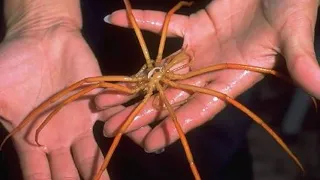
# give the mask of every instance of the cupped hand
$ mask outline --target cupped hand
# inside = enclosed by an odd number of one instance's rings
[[[184,39],[183,45],[194,59],[190,64],[190,71],[215,64],[224,63],[236,63],[257,66],[272,69],[278,61],[286,61],[287,67],[293,79],[311,95],[320,98],[320,71],[313,47],[314,30],[317,13],[318,1],[314,0],[307,1],[289,0],[280,1],[268,0],[253,0],[245,1],[237,0],[235,1],[212,1],[206,8],[188,16],[174,15],[170,22],[168,36],[180,37]],[[136,118],[128,130],[128,136],[148,151],[154,152],[178,140],[178,134],[172,121],[165,111],[160,115],[151,98],[147,105]],[[187,80],[181,82],[204,87],[222,92],[234,98],[241,94],[263,78],[263,74],[242,70],[223,70]],[[197,127],[211,119],[224,108],[225,103],[215,97],[196,93],[188,102],[176,109],[176,115],[184,131],[187,132]],[[165,12],[134,10],[134,15],[141,29],[147,30],[156,33],[160,33],[165,16]],[[109,118],[105,125],[104,130],[106,136],[113,136],[118,128],[137,105],[133,105],[126,108]],[[96,105],[102,108],[115,105],[115,102],[124,102],[127,97],[111,95],[105,92],[96,98]],[[124,27],[129,27],[125,10],[120,10],[111,14],[107,19],[111,24]],[[170,89],[167,93],[168,98],[175,102],[185,99],[190,96],[185,91]],[[164,119],[164,121],[152,129],[148,124],[155,120]]]
[[[9,32],[0,47],[0,111],[1,121],[9,132],[18,125],[32,110],[49,97],[73,83],[86,77],[101,75],[96,59],[82,36],[79,28],[73,26],[67,23],[63,23],[44,29],[34,29],[30,32],[21,31],[13,34]],[[20,158],[24,179],[80,179],[80,176],[85,179],[91,179],[101,164],[103,157],[94,139],[92,129],[93,125],[98,118],[98,114],[93,112],[90,107],[88,98],[84,98],[68,105],[59,112],[47,125],[40,134],[38,142],[44,146],[39,148],[35,143],[34,135],[36,129],[44,119],[44,115],[48,113],[43,114],[32,122],[25,128],[13,136],[14,143]],[[106,172],[101,179],[109,179]]]

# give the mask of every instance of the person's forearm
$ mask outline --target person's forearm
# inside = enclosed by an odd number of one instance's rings
[[[5,9],[5,18],[7,29],[7,33],[14,33],[22,31],[35,30],[35,31],[52,27],[59,25],[70,25],[80,29],[82,26],[82,20],[81,13],[80,4],[79,0],[6,0],[4,5]]]

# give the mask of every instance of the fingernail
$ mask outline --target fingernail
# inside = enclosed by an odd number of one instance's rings
[[[143,150],[147,153],[151,153],[160,154],[164,152],[165,150],[165,148],[160,148],[162,149],[150,150],[150,151],[146,149]]]
[[[156,154],[160,154],[164,152],[165,150],[165,148],[160,148],[162,149],[159,149],[153,152]]]
[[[111,14],[108,14],[108,15],[104,17],[104,22],[109,23],[107,24],[112,24],[110,21]]]
[[[113,136],[113,135],[109,133],[105,130],[103,130],[103,135],[108,138],[114,137]]]

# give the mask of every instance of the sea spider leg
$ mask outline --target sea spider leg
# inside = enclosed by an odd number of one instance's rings
[[[193,156],[190,149],[188,142],[182,129],[181,126],[178,121],[175,113],[173,109],[165,95],[162,86],[158,83],[156,83],[156,89],[158,90],[160,97],[164,103],[166,107],[169,112],[170,116],[172,119],[175,125],[176,129],[178,133],[186,155],[191,169],[194,176],[196,180],[200,180],[201,178],[198,171],[196,166],[194,162]]]
[[[206,88],[190,85],[178,83],[171,81],[167,79],[163,78],[162,81],[163,83],[167,84],[172,87],[179,89],[187,90],[189,91],[206,94],[214,96],[231,104],[246,114],[250,117],[258,124],[270,134],[279,145],[283,148],[299,167],[302,171],[304,174],[304,169],[302,165],[298,159],[283,141],[263,120],[243,105],[234,99],[223,93]]]
[[[163,26],[160,42],[158,52],[158,54],[156,58],[156,64],[160,64],[161,59],[162,61],[163,52],[165,44],[169,24],[171,16],[178,10],[183,6],[190,6],[194,3],[192,2],[181,1],[173,7],[167,14],[165,18],[165,20]]]
[[[162,102],[159,96],[159,94],[158,94],[156,95],[155,96],[155,97],[153,101],[153,106],[156,110],[161,111],[164,109],[166,110],[166,107]],[[175,102],[170,105],[174,108],[172,109],[175,109],[186,103],[190,100],[192,96],[189,96],[189,97],[180,101]],[[167,87],[163,87],[164,90]]]
[[[178,70],[187,67],[185,66],[189,66],[189,62],[192,61],[188,59],[192,59],[192,57],[187,53],[186,52],[184,48],[183,50],[182,50],[178,53],[168,62],[167,63],[164,68],[164,71],[169,72],[174,72]],[[173,69],[172,68],[176,65],[183,62],[184,61],[187,60],[189,61],[188,62],[180,66]]]
[[[124,0],[125,6],[126,7],[127,15],[132,26],[138,39],[140,45],[144,55],[148,69],[152,69],[153,67],[153,66],[149,53],[148,49],[145,42],[142,34],[140,28],[139,28],[134,16],[133,16],[131,4],[130,4],[129,0]]]
[[[288,82],[292,83],[293,82],[284,75],[274,70],[260,67],[256,66],[247,65],[232,63],[222,63],[224,64],[219,64],[213,65],[203,68],[189,72],[185,74],[181,74],[167,73],[166,76],[171,80],[181,80],[186,79],[199,75],[210,72],[227,69],[232,69],[245,70],[262,73],[265,74],[270,74],[282,79]]]
[[[66,105],[76,100],[82,96],[88,93],[94,89],[99,88],[111,88],[111,89],[130,94],[133,94],[140,90],[141,89],[130,89],[126,87],[119,85],[110,83],[102,82],[100,83],[91,85],[87,87],[72,95],[66,99],[61,102],[46,118],[40,125],[36,130],[35,137],[35,141],[37,144],[37,145],[41,146],[38,141],[38,138],[41,131],[47,124],[52,118],[55,115]]]
[[[256,66],[247,65],[231,63],[222,63],[224,64],[219,64],[213,65],[203,68],[183,74],[175,74],[171,72],[164,74],[171,80],[181,80],[190,78],[199,75],[210,72],[227,69],[232,69],[245,70],[267,74],[273,75],[293,85],[293,81],[291,80],[286,76],[274,70],[260,67]],[[316,98],[310,96],[313,102],[316,111],[318,111],[318,107]]]
[[[132,82],[136,82],[139,80],[136,78],[132,78],[125,76],[102,76],[100,77],[96,77],[86,78],[77,82],[62,90],[45,101],[38,106],[37,108],[30,112],[28,116],[16,127],[5,137],[0,146],[0,150],[1,150],[6,141],[12,136],[18,132],[23,128],[29,123],[46,108],[50,105],[54,103],[61,98],[71,92],[78,88],[82,85],[86,83],[95,83],[105,81],[117,81]]]
[[[127,120],[122,124],[113,141],[105,157],[104,161],[97,174],[95,175],[94,180],[99,180],[103,172],[107,167],[114,152],[119,143],[122,136],[133,121],[134,119],[144,106],[153,94],[153,88],[149,88],[147,93],[142,101],[133,111],[129,116]]]

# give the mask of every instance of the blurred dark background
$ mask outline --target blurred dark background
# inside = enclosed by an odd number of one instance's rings
[[[225,110],[205,125],[187,134],[198,167],[203,179],[231,180],[236,179],[272,179],[291,180],[299,177],[299,170],[295,168],[293,163],[272,140],[262,129],[250,124],[252,120],[235,108],[228,106]],[[308,99],[300,90],[273,77],[267,77],[237,99],[259,115],[275,128],[304,161],[307,165],[306,170],[311,172],[305,179],[312,180],[320,178],[319,157],[315,154],[320,154],[319,146],[319,113],[316,112]],[[116,10],[125,8],[121,0],[82,0],[82,6],[84,22],[83,34],[99,61],[103,74],[117,74],[130,75],[136,72],[144,63],[144,59],[134,33],[131,29],[116,27],[102,22],[105,16]],[[167,148],[163,154],[147,154],[139,147],[126,138],[124,138],[114,156],[108,169],[112,179],[120,180],[125,179],[193,179],[180,142],[175,143]],[[10,141],[0,153],[0,179],[21,180],[21,175],[18,158]],[[158,10],[167,11],[176,4],[178,0],[131,0],[133,8]],[[102,123],[96,122],[94,129],[96,140],[105,154],[112,140],[102,137]],[[143,32],[152,57],[156,56],[160,36],[147,32]],[[182,44],[182,39],[171,38],[166,42],[165,56],[179,49]],[[184,8],[178,12],[181,14],[190,14],[205,6],[210,0],[197,0],[191,8]],[[301,113],[298,123],[287,123],[286,121],[293,111],[296,118]],[[299,106],[307,106],[303,113],[298,112],[293,106],[296,98]],[[316,49],[319,50],[319,29],[317,25],[315,43]],[[0,36],[3,37],[5,28],[2,18],[0,22]],[[8,133],[2,128],[0,132],[0,141]],[[1,0],[1,13],[3,13],[3,1]],[[291,168],[282,168],[288,163]],[[315,150],[307,153],[303,150],[310,150]],[[312,159],[311,164],[307,159]],[[310,158],[313,152],[315,156]],[[314,145],[309,148],[309,144]]]

